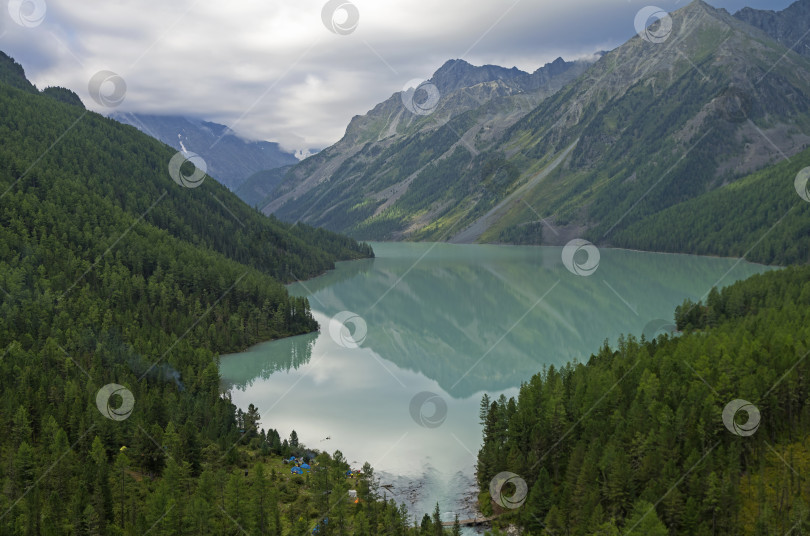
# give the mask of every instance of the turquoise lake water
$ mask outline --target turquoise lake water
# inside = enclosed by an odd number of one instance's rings
[[[520,385],[545,367],[586,360],[607,340],[613,345],[621,334],[653,336],[672,329],[674,308],[686,298],[701,299],[714,286],[725,286],[770,268],[730,259],[603,249],[572,252],[559,247],[539,247],[410,243],[373,243],[376,259],[339,263],[336,270],[315,279],[290,285],[290,293],[308,297],[321,332],[272,342],[221,359],[221,373],[235,403],[244,410],[250,402],[259,407],[263,426],[276,428],[284,438],[294,429],[308,447],[333,452],[338,448],[357,469],[367,460],[374,466],[389,497],[405,503],[418,518],[438,501],[446,519],[474,515],[474,463],[481,439],[478,411],[482,394],[516,396]]]

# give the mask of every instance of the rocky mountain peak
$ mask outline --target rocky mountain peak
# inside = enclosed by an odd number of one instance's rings
[[[434,73],[430,80],[444,94],[466,87],[470,87],[482,83],[497,80],[506,80],[527,75],[525,72],[515,67],[508,68],[492,65],[475,66],[461,59],[453,59],[446,62]]]

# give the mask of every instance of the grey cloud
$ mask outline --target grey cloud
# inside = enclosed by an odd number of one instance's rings
[[[286,0],[272,3],[256,0],[234,3],[187,0],[169,3],[158,0],[141,0],[137,3],[104,2],[88,4],[66,0],[49,0],[46,21],[35,29],[16,27],[5,12],[1,13],[0,47],[23,64],[28,75],[39,86],[60,84],[75,90],[90,108],[96,104],[87,95],[87,82],[96,71],[104,69],[118,73],[127,81],[128,93],[118,111],[187,115],[229,124],[241,135],[277,141],[289,149],[323,147],[338,140],[353,115],[364,113],[415,78],[427,78],[448,59],[461,58],[475,64],[492,63],[531,71],[559,56],[570,59],[619,45],[634,35],[633,20],[636,12],[650,2],[670,11],[685,5],[685,0],[656,1],[554,0],[497,1],[471,4],[468,0],[389,0],[382,2],[355,0],[361,16],[357,30],[349,35],[335,35],[325,28],[320,18],[323,0]],[[791,3],[787,0],[716,0],[713,4],[733,12],[745,5],[765,9],[782,9]]]

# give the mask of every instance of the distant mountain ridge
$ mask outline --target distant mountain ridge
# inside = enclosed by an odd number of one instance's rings
[[[759,10],[747,7],[742,9],[734,14],[735,17],[761,30],[784,46],[801,55],[810,56],[810,43],[807,39],[809,29],[807,23],[810,18],[810,0],[798,0],[782,11],[777,12],[769,10]]]
[[[436,71],[430,81],[435,84],[442,93],[446,94],[459,89],[494,80],[511,80],[528,74],[515,67],[510,69],[494,65],[473,66],[464,60],[458,59],[449,60]]]
[[[561,75],[573,66],[577,62],[566,62],[562,57],[558,58],[530,73],[521,70],[516,67],[508,68],[492,65],[474,66],[461,59],[449,60],[434,73],[429,81],[437,86],[441,93],[446,95],[463,88],[468,88],[481,84],[494,81],[501,81],[517,89],[525,91],[533,91],[538,89],[555,77]]]
[[[460,141],[450,122],[472,121],[462,132],[467,132],[462,143],[468,147],[489,145],[506,129],[547,97],[584,72],[592,64],[590,60],[565,61],[559,58],[532,73],[490,65],[474,66],[463,60],[451,60],[442,65],[427,82],[438,90],[440,98],[428,112],[415,113],[405,105],[411,99],[419,101],[419,93],[397,92],[365,114],[352,119],[343,138],[334,145],[294,166],[276,192],[276,197],[263,208],[266,213],[277,212],[280,217],[295,220],[300,219],[331,228],[347,230],[395,202],[408,188],[414,174],[431,161],[437,161]],[[328,193],[330,186],[339,183],[348,188],[334,196]]]
[[[525,91],[535,91],[556,77],[562,75],[577,62],[568,62],[559,57],[529,74],[515,67],[508,68],[492,65],[474,66],[463,60],[459,59],[449,60],[435,72],[429,81],[437,86],[443,94],[448,94],[454,91],[493,81],[501,81],[512,87]]]
[[[166,116],[115,112],[110,117],[120,122],[134,126],[143,132],[156,138],[179,151],[189,151],[200,155],[205,161],[208,167],[208,173],[231,190],[236,190],[243,181],[256,172],[294,164],[299,161],[293,154],[283,150],[276,142],[246,140],[234,134],[227,126],[207,121],[180,116]]]

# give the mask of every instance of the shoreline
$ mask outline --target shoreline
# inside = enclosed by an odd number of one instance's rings
[[[743,260],[749,264],[777,269],[785,268],[788,266],[761,263],[750,261],[740,257],[732,257],[713,254],[705,254],[682,252],[659,251],[617,247],[604,245],[600,246],[596,245],[600,250],[623,251],[637,253],[643,253],[660,255],[681,256],[697,257],[730,260],[734,261]],[[393,245],[398,244],[433,245],[442,244],[461,248],[465,247],[484,246],[503,248],[562,248],[565,246],[559,245],[518,244],[500,243],[484,243],[462,244],[447,242],[425,241],[364,241],[370,245],[377,244]],[[351,261],[338,261],[341,262],[353,262]],[[377,258],[386,258],[384,257],[374,257]]]

